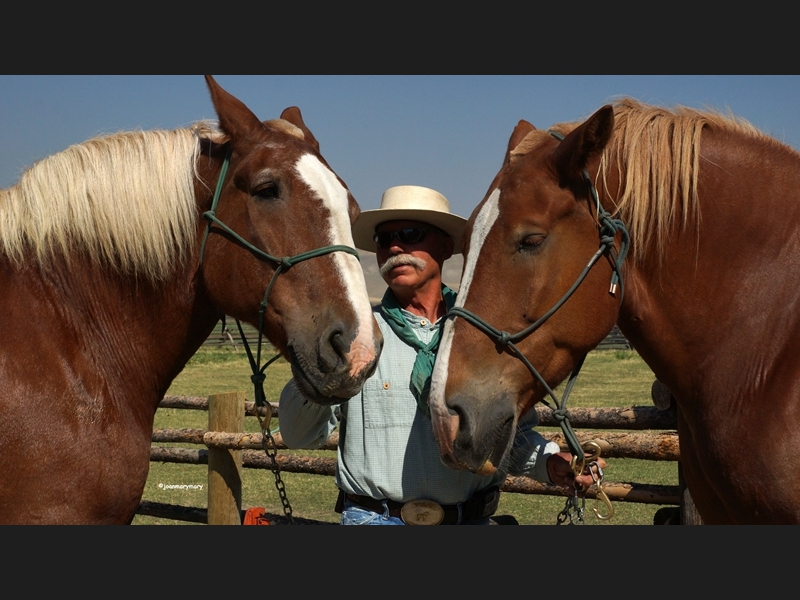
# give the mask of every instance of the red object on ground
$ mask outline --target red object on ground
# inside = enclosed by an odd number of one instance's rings
[[[265,514],[265,509],[262,507],[255,507],[247,510],[245,513],[243,521],[243,525],[271,525]]]

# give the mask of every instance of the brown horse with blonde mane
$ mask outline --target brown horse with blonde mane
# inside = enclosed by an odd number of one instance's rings
[[[430,407],[444,462],[454,467],[491,473],[509,447],[518,419],[577,369],[617,322],[625,336],[676,400],[681,461],[688,489],[704,524],[800,523],[800,471],[794,467],[794,449],[800,445],[800,204],[800,153],[732,115],[679,107],[669,110],[625,99],[601,108],[584,122],[557,125],[547,132],[521,120],[511,135],[503,165],[470,220],[465,235],[465,262],[459,298],[444,331],[433,377]]]
[[[225,314],[257,327],[292,365],[293,374],[310,400],[324,404],[341,402],[358,392],[378,359],[383,339],[373,320],[363,274],[350,229],[360,209],[342,180],[330,169],[296,107],[287,108],[279,119],[262,122],[242,103],[206,77],[218,120],[178,130],[125,132],[91,139],[40,161],[25,172],[16,185],[0,192],[0,310],[3,316],[0,346],[0,455],[0,524],[128,524],[135,515],[148,474],[154,414],[168,387]]]

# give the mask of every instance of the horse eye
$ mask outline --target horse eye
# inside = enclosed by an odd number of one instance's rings
[[[252,190],[252,195],[261,200],[271,200],[277,198],[279,194],[278,187],[274,182],[268,182],[259,185]]]
[[[531,250],[536,250],[544,241],[546,237],[544,234],[532,234],[525,237],[520,241],[519,248],[520,251]]]

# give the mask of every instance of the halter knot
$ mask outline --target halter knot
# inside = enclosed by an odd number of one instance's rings
[[[609,216],[608,213],[604,213],[600,217],[601,224],[600,233],[601,242],[607,245],[613,242],[614,238],[621,227],[624,227],[623,223],[618,219],[614,219]]]
[[[608,248],[613,247],[615,237],[613,233],[601,233],[600,238],[600,244]]]
[[[553,416],[556,422],[561,423],[569,420],[569,411],[564,407],[553,409]]]
[[[497,344],[498,344],[504,347],[508,346],[512,336],[509,332],[501,331],[497,336]]]

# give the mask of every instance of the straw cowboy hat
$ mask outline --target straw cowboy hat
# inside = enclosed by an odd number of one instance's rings
[[[375,252],[376,244],[373,239],[376,227],[381,223],[394,220],[415,220],[432,225],[448,233],[454,241],[454,254],[461,253],[461,238],[468,220],[450,212],[449,202],[441,193],[429,188],[411,185],[403,185],[389,188],[383,193],[380,209],[362,211],[353,226],[352,231],[355,245],[359,249]]]

